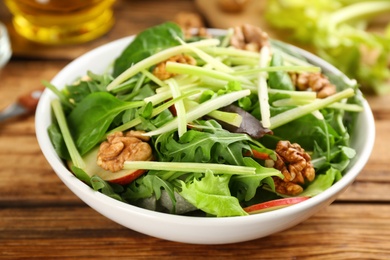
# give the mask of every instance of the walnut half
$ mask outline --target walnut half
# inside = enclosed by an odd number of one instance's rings
[[[122,170],[124,166],[124,161],[142,161],[151,160],[152,156],[152,150],[150,146],[146,141],[148,141],[147,137],[142,136],[142,133],[137,131],[128,131],[125,135],[121,132],[117,132],[107,136],[107,141],[101,143],[99,150],[97,159],[97,163],[100,167],[104,169],[112,172],[116,172]]]
[[[185,38],[190,38],[193,36],[198,36],[207,38],[211,38],[211,36],[207,31],[204,24],[202,17],[197,13],[193,12],[188,12],[182,11],[175,15],[174,20],[174,22],[180,26],[184,34]]]
[[[315,176],[315,171],[313,166],[311,163],[311,158],[309,154],[298,144],[294,143],[292,144],[288,141],[279,141],[276,147],[275,151],[277,155],[277,159],[273,167],[281,171],[284,176],[284,180],[278,177],[274,177],[275,187],[277,192],[282,194],[291,195],[296,195],[300,194],[303,190],[301,185],[305,183],[306,180],[310,182],[314,180]]]
[[[242,26],[238,26],[234,28],[234,32],[231,38],[230,43],[232,46],[238,49],[246,50],[250,51],[259,52],[263,46],[270,46],[268,34],[258,27],[248,24],[243,24]]]
[[[153,75],[160,79],[161,80],[166,80],[176,75],[167,71],[166,70],[166,63],[169,62],[176,62],[184,64],[195,65],[196,65],[196,61],[192,56],[185,54],[180,54],[169,58],[169,59],[158,64],[156,66],[153,70]]]
[[[336,86],[330,82],[328,78],[324,75],[321,73],[312,73],[304,72],[302,73],[290,73],[290,76],[293,83],[297,88],[298,89],[302,91],[305,90],[311,90],[316,92],[318,98],[325,98],[336,93]]]

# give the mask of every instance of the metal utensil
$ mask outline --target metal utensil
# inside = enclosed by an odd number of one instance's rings
[[[11,57],[12,53],[11,46],[7,30],[6,26],[0,22],[0,68],[1,68],[8,62]]]
[[[31,92],[25,95],[20,96],[15,103],[12,104],[7,107],[2,111],[0,111],[0,122],[4,121],[10,118],[16,117],[22,115],[26,115],[34,113],[40,97],[43,91],[42,89],[38,89]]]

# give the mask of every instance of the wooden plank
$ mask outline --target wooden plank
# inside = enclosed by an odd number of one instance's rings
[[[388,242],[390,235],[390,206],[383,204],[367,204],[363,205],[349,204],[333,204],[319,212],[301,224],[288,230],[263,238],[248,242],[226,245],[192,245],[172,242],[150,237],[122,227],[101,216],[88,207],[13,208],[0,210],[0,255],[9,259],[34,257],[38,259],[50,259],[58,257],[62,259],[85,259],[89,258],[100,259],[114,258],[118,256],[134,259],[143,259],[152,257],[162,259],[197,259],[211,256],[215,259],[223,259],[230,257],[249,259],[343,259],[347,258],[364,259],[386,259],[390,254],[390,248]]]

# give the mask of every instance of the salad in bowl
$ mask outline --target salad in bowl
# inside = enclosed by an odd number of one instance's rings
[[[135,36],[119,40],[97,49],[72,62],[50,82],[44,82],[47,89],[37,109],[37,130],[38,140],[45,155],[54,168],[64,182],[89,205],[96,205],[88,196],[98,194],[99,200],[105,200],[96,209],[111,218],[118,218],[103,208],[113,204],[113,210],[129,210],[171,218],[218,219],[238,219],[267,214],[309,204],[343,180],[345,174],[359,162],[354,175],[337,189],[337,194],[351,183],[367,160],[372,148],[373,137],[369,137],[369,144],[361,151],[362,144],[355,140],[364,114],[365,122],[373,126],[372,114],[355,81],[349,79],[329,64],[300,49],[269,38],[261,29],[250,25],[244,25],[226,30],[195,30],[186,33],[175,23],[168,22],[143,31]],[[49,105],[52,113],[43,119],[39,114]],[[336,192],[321,199],[327,204],[336,197]],[[118,222],[139,231],[122,217]],[[302,220],[299,216],[290,225]],[[280,225],[279,230],[288,226]]]

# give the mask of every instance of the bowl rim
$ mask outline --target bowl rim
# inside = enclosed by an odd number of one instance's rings
[[[375,137],[375,129],[374,118],[370,106],[366,100],[362,98],[362,104],[364,108],[362,115],[367,122],[366,141],[358,159],[355,163],[341,179],[325,191],[307,200],[291,206],[259,214],[252,214],[245,216],[213,218],[177,215],[153,211],[119,201],[109,197],[99,192],[95,191],[72,174],[66,167],[55,151],[48,136],[44,116],[50,113],[50,101],[56,97],[49,89],[44,90],[39,102],[36,110],[35,125],[36,134],[39,145],[46,159],[59,177],[71,191],[87,204],[102,214],[106,215],[102,207],[98,208],[91,205],[93,199],[98,199],[105,206],[113,207],[121,210],[147,218],[157,218],[161,221],[174,223],[180,225],[187,224],[190,219],[192,226],[224,226],[230,223],[253,223],[257,222],[261,219],[271,219],[277,217],[284,216],[307,210],[326,201],[330,204],[336,196],[352,183],[364,167],[368,160],[373,149]],[[116,48],[125,48],[130,41],[134,39],[135,35],[115,40],[103,45],[89,51],[74,60],[64,67],[50,82],[61,89],[69,82],[65,82],[69,72],[73,67],[77,67],[80,61],[87,60],[97,55]],[[344,75],[332,65],[311,53],[294,46],[290,45],[307,58],[335,74]],[[225,30],[217,29],[210,29],[211,32],[218,33],[225,32]]]

